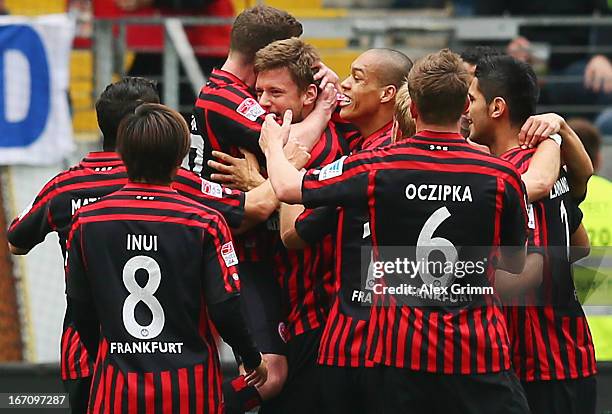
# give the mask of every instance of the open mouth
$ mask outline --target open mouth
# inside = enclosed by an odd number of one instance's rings
[[[351,98],[344,94],[340,93],[339,92],[336,96],[336,98],[338,102],[338,106],[343,107],[350,105],[352,102]]]

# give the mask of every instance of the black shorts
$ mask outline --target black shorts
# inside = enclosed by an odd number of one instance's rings
[[[596,412],[597,390],[596,376],[589,377],[571,380],[538,381],[528,382],[522,382],[532,414],[593,414]]]
[[[286,346],[279,331],[279,327],[282,321],[281,300],[280,288],[274,276],[269,262],[241,262],[239,266],[241,285],[241,295],[242,309],[250,331],[254,338],[258,348],[263,354],[273,354],[286,355]]]
[[[321,397],[320,371],[320,367],[317,363],[317,354],[323,329],[317,329],[306,332],[291,339],[287,344],[288,376],[281,393],[274,399],[263,404],[260,413],[265,414],[312,414],[321,412],[320,403]]]
[[[378,366],[370,368],[360,367],[341,367],[320,365],[319,374],[320,381],[321,405],[320,413],[327,414],[380,414],[382,405],[381,398],[381,368]]]
[[[86,414],[87,412],[92,376],[81,378],[71,380],[63,380],[63,384],[65,389],[68,394],[71,414]]]
[[[529,414],[527,399],[519,381],[515,374],[511,371],[489,374],[467,375],[446,375],[434,373],[429,373],[391,367],[383,367],[383,382],[380,389],[383,394],[381,413],[388,414],[450,414]]]

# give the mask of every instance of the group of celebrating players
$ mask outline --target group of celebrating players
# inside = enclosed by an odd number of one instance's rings
[[[265,5],[243,10],[233,24],[229,57],[222,68],[214,70],[195,103],[191,129],[176,111],[159,104],[155,83],[142,78],[125,78],[107,87],[95,104],[104,147],[49,181],[30,205],[9,227],[10,251],[24,255],[51,232],[58,232],[66,267],[67,307],[61,344],[61,373],[74,413],[242,413],[259,406],[262,413],[595,413],[595,355],[588,326],[572,282],[571,263],[589,252],[589,242],[578,206],[594,168],[579,139],[560,115],[534,115],[539,93],[536,76],[527,64],[488,51],[461,57],[445,48],[413,62],[401,52],[389,49],[368,49],[352,63],[349,77],[342,81],[322,63],[314,47],[299,39],[303,26],[288,13]],[[415,261],[440,253],[454,265],[484,256],[482,271],[461,278],[451,271],[431,272],[426,265],[410,278],[391,273],[372,279],[372,265],[399,259],[398,251]],[[233,349],[241,375],[223,382],[217,348],[218,335]],[[466,294],[472,286],[495,288],[493,294]],[[392,294],[427,287],[438,294]]]

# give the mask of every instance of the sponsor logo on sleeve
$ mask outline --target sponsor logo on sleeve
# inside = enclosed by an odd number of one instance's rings
[[[340,176],[343,172],[343,165],[344,161],[348,156],[344,156],[330,164],[323,167],[320,172],[318,177],[319,181],[321,181]]]
[[[238,259],[232,242],[231,241],[226,243],[221,247],[221,254],[224,261],[227,267],[233,266],[238,264]]]
[[[221,185],[217,183],[211,182],[205,179],[202,179],[202,185],[201,189],[202,193],[203,193],[212,197],[218,198],[222,198],[223,197],[223,193]]]
[[[236,112],[237,112],[251,121],[255,121],[257,118],[265,113],[265,111],[254,98],[247,98],[237,107]]]

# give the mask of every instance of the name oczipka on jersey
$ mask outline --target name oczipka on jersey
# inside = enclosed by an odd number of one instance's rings
[[[156,341],[152,342],[110,342],[110,354],[152,354],[159,353],[178,354],[182,353],[183,342],[160,342]]]

